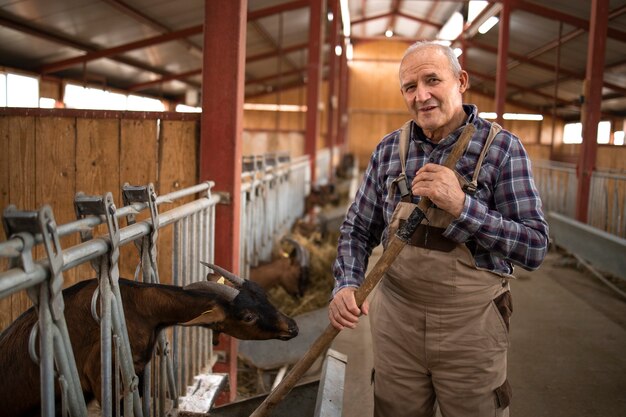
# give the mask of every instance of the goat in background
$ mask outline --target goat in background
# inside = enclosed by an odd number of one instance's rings
[[[136,374],[140,376],[151,357],[160,331],[174,325],[207,327],[240,339],[264,340],[269,339],[289,340],[298,334],[298,327],[294,320],[281,313],[268,301],[265,293],[258,284],[241,278],[217,266],[205,264],[229,280],[232,286],[211,281],[194,282],[184,287],[160,284],[150,284],[121,279],[119,283]],[[39,366],[32,361],[28,352],[28,341],[31,328],[36,324],[38,317],[34,308],[30,308],[13,322],[0,336],[0,414],[8,416],[40,415],[40,399]],[[100,347],[100,326],[91,317],[91,298],[98,285],[97,280],[91,279],[77,283],[63,291],[66,321],[86,402],[94,398],[100,401],[101,390]],[[60,389],[56,388],[57,406],[60,402]],[[214,275],[209,273],[207,280]]]
[[[294,297],[302,297],[307,289],[309,282],[309,276],[310,258],[309,251],[300,243],[294,239],[289,237],[285,237],[280,241],[290,243],[293,248],[291,252],[273,260],[255,267],[250,268],[250,280],[256,282],[266,291],[270,288],[279,285],[283,287],[287,293]]]

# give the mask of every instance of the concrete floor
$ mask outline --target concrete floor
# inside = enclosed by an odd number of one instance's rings
[[[540,270],[533,272],[516,269],[517,280],[511,282],[514,310],[511,325],[509,360],[509,379],[513,388],[512,417],[626,417],[626,301],[620,298],[586,271],[579,270],[564,256],[551,250]],[[370,378],[372,363],[368,317],[363,317],[357,329],[342,331],[333,343],[332,348],[348,356],[344,389],[343,417],[372,417],[373,405]],[[380,255],[380,248],[376,248],[370,263],[370,268]]]

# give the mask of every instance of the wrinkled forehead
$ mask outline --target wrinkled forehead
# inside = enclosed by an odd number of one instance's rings
[[[451,71],[450,65],[446,56],[440,49],[432,46],[425,46],[423,47],[412,51],[403,57],[399,69],[399,77],[401,82],[408,75],[414,76],[425,71],[429,73],[442,73],[447,71]]]

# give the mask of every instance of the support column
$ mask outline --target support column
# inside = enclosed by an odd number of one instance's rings
[[[215,229],[216,243],[214,263],[238,274],[239,259],[241,167],[241,150],[243,123],[244,79],[247,17],[247,0],[205,0],[204,39],[202,85],[202,108],[200,154],[200,179],[215,181],[214,192],[224,193],[228,202],[219,204],[216,210],[216,224]],[[237,347],[236,340],[222,335],[216,350],[226,351],[225,362],[218,362],[213,369],[217,372],[228,372],[230,380],[230,391],[220,395],[219,402],[231,401],[235,399],[237,388]]]
[[[584,89],[583,95],[584,99],[581,110],[582,136],[583,140],[577,166],[578,184],[576,206],[576,220],[586,223],[588,219],[588,212],[591,176],[595,167],[597,148],[597,127],[600,120],[601,110],[603,79],[603,72],[605,60],[605,56],[609,0],[592,0],[588,44],[586,73],[583,87]]]
[[[501,125],[503,124],[503,115],[505,110],[507,77],[508,50],[509,44],[509,37],[511,2],[510,0],[502,0],[502,10],[500,11],[499,30],[498,48],[495,98],[497,118],[496,122]]]
[[[334,156],[334,148],[337,143],[335,126],[337,119],[337,103],[338,105],[336,75],[339,58],[335,53],[335,46],[337,45],[339,24],[340,19],[339,12],[339,0],[328,0],[329,8],[333,15],[333,20],[330,26],[329,51],[328,95],[327,104],[327,140],[326,144],[329,148],[331,152],[330,165],[330,179],[332,183],[334,176],[333,162]]]
[[[323,3],[322,0],[310,0],[309,38],[307,76],[307,105],[305,143],[305,154],[309,155],[310,159],[311,175],[311,187],[316,183],[316,161],[317,139],[319,131],[319,114],[318,107],[321,78],[322,20]]]
[[[344,150],[347,149],[347,142],[348,106],[349,74],[348,63],[346,55],[346,42],[344,36],[341,37],[343,50],[344,52],[340,58],[339,80],[339,84],[338,88],[339,92],[338,109],[338,141]]]

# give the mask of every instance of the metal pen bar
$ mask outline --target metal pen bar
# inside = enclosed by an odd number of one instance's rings
[[[60,237],[79,232],[88,228],[92,228],[104,223],[104,219],[94,216],[64,224],[58,227],[57,232]],[[214,182],[205,182],[194,186],[180,190],[158,197],[156,201],[157,205],[172,202],[183,197],[208,190],[214,185]],[[0,243],[0,254],[20,253],[23,249],[23,243],[21,239],[13,238]],[[137,203],[119,208],[116,212],[116,218],[125,217],[136,212],[140,212],[149,206],[144,203]],[[44,240],[40,234],[35,234],[35,245],[40,243]],[[216,197],[219,202],[219,196]],[[159,227],[163,227],[160,223]]]
[[[34,263],[33,272],[27,273],[17,267],[0,273],[0,299],[44,281],[49,273],[49,262],[46,258]],[[94,259],[107,253],[109,249],[108,238],[104,237],[99,237],[64,250],[62,255],[63,261],[62,271],[68,270],[89,260]],[[215,204],[220,200],[219,196],[213,196],[209,198],[205,198],[191,202],[168,211],[159,216],[159,228],[163,227],[185,217],[194,212]],[[145,220],[120,229],[120,247],[136,239],[149,233],[151,226],[151,220]]]

